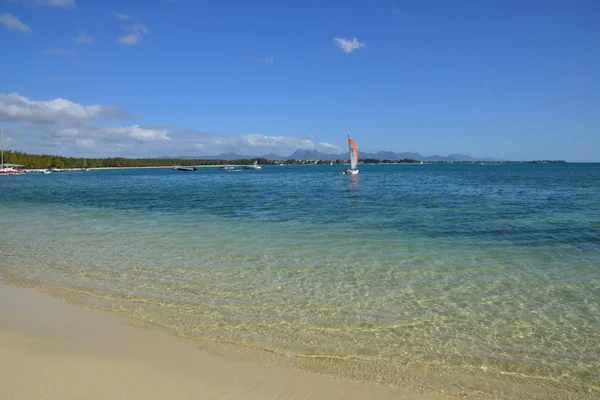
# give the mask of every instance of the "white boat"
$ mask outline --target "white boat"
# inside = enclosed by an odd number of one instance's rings
[[[358,157],[358,151],[357,147],[355,143],[352,139],[351,140],[348,132],[349,158],[350,156],[350,169],[346,169],[343,174],[358,174],[359,170],[357,169]]]
[[[5,164],[3,156],[3,126],[0,126],[0,175],[21,175],[25,173],[16,168],[20,165],[14,164]]]
[[[244,165],[243,168],[245,169],[258,170],[263,168],[258,164],[258,163],[256,160],[253,164],[248,165]]]
[[[234,170],[234,167],[232,166],[222,166],[218,168],[221,170],[225,170],[227,171]]]
[[[2,163],[1,165],[0,163],[0,174],[1,176],[8,175],[22,175],[25,173],[22,171],[15,168],[19,166],[15,164],[6,164]]]

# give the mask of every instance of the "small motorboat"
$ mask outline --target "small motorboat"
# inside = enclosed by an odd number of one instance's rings
[[[180,171],[184,171],[189,172],[197,171],[197,167],[181,166],[180,167],[176,167],[176,170]]]

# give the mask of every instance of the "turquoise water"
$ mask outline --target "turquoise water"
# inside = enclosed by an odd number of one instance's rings
[[[600,396],[600,164],[527,164],[509,165],[361,165],[359,176],[342,176],[343,166],[277,166],[235,173],[205,167],[194,173],[155,169],[127,169],[28,175],[0,178],[0,215],[3,232],[0,243],[0,273],[2,279],[44,289],[59,288],[88,306],[119,313],[187,337],[247,346],[280,354],[285,359],[342,360],[318,369],[348,377],[359,364],[361,379],[393,384],[409,383],[427,390],[506,397],[572,398]]]

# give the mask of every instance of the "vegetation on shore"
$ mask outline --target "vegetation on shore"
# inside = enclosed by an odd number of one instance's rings
[[[259,157],[255,158],[234,160],[214,159],[192,159],[170,158],[125,158],[121,157],[105,158],[66,157],[54,155],[40,155],[9,151],[4,151],[4,162],[8,164],[17,164],[26,169],[46,169],[52,167],[62,169],[91,168],[132,167],[150,167],[189,166],[232,165],[244,165],[256,162],[262,165],[269,165],[284,164],[288,165],[305,164],[346,164],[349,160],[271,160]],[[421,163],[421,161],[412,159],[394,160],[369,159],[359,159],[361,164],[414,164]],[[476,163],[496,164],[501,163],[525,163],[520,161],[454,161],[453,163],[469,164]],[[538,160],[536,161],[527,161],[526,163],[566,163],[561,160]],[[438,161],[433,162],[424,161],[427,163],[451,163]]]

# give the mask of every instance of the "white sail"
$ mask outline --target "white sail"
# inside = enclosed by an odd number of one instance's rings
[[[353,140],[348,136],[349,152],[351,169],[355,170],[358,162],[358,152],[357,147]]]

